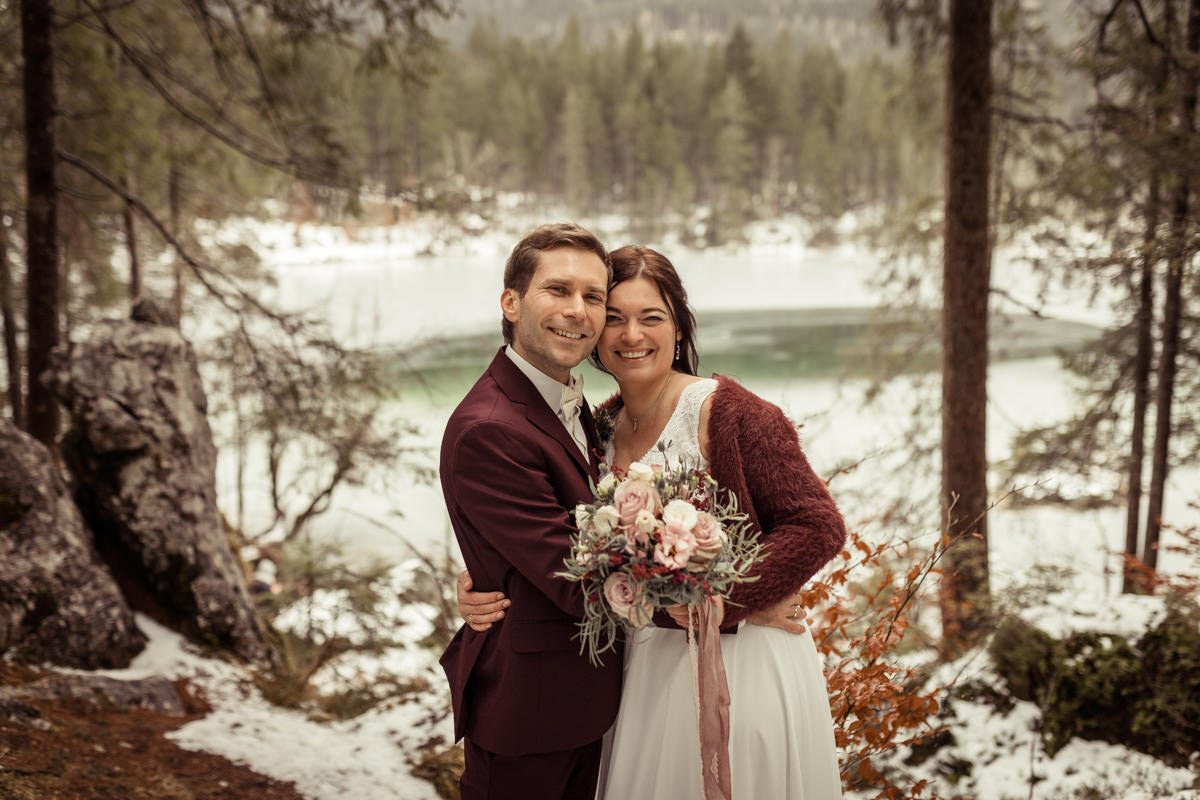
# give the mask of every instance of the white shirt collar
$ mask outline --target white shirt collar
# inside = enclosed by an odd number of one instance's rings
[[[525,376],[529,378],[555,414],[559,414],[561,407],[564,384],[546,374],[531,364],[518,353],[510,344],[505,347],[505,353]]]

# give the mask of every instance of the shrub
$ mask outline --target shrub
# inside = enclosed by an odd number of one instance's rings
[[[1119,635],[1096,632],[1077,632],[1058,640],[1018,619],[1009,619],[1000,627],[988,648],[997,670],[1013,697],[1037,703],[1042,710],[1041,738],[1048,754],[1053,756],[1075,736],[1125,745],[1160,759],[1174,767],[1188,766],[1191,754],[1200,750],[1200,614],[1194,605],[1178,599],[1168,604],[1167,616],[1132,644]]]

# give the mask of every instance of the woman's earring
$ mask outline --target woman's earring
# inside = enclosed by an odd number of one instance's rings
[[[675,361],[678,361],[680,357],[680,343],[681,342],[677,341],[675,351]]]

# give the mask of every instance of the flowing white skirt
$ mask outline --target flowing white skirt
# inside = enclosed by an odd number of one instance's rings
[[[730,691],[730,760],[733,797],[742,800],[829,800],[842,797],[826,684],[811,634],[796,635],[774,628],[743,624],[736,635],[722,635],[721,643]],[[597,797],[603,800],[689,800],[702,798],[697,726],[690,661],[684,632],[651,627],[637,631],[628,649],[621,703],[617,720],[606,739]]]

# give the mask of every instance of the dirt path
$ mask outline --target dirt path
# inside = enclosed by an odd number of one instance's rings
[[[26,703],[40,711],[40,722],[14,722],[0,718],[0,800],[228,800],[232,798],[253,798],[257,800],[304,800],[292,784],[271,779],[216,755],[180,749],[164,735],[203,715],[207,710],[203,702],[182,687],[189,713],[181,718],[140,710],[95,711],[94,706],[66,700],[31,700]],[[19,683],[29,679],[29,674],[0,666],[0,684]]]

